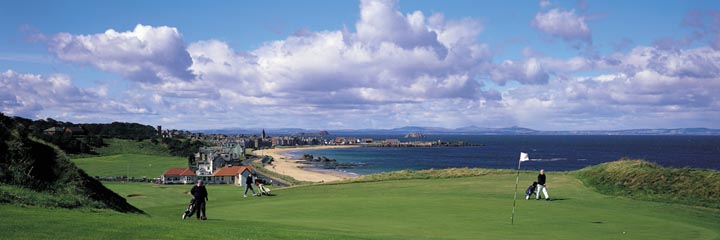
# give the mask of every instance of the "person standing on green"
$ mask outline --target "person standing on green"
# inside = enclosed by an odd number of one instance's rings
[[[207,220],[206,213],[205,214],[206,208],[206,202],[208,199],[208,194],[202,180],[198,180],[197,184],[191,189],[191,193],[193,196],[195,200],[195,209],[194,209],[197,215],[196,216],[198,220]]]
[[[540,200],[540,196],[542,192],[545,196],[545,200],[550,201],[550,199],[549,195],[547,191],[546,182],[546,176],[544,170],[545,169],[541,169],[539,174],[537,178],[538,178],[537,183],[537,187],[536,200]]]
[[[252,186],[254,183],[254,177],[252,173],[250,172],[246,178],[245,181],[245,186],[244,197],[247,197],[247,194],[248,190],[252,191],[253,196],[254,195],[256,194]]]

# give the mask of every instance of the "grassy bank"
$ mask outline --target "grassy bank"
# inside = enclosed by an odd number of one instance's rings
[[[147,155],[170,156],[168,149],[162,145],[153,143],[149,140],[145,140],[139,141],[135,140],[111,138],[105,138],[103,147],[94,148],[92,154],[87,153],[79,154],[69,154],[69,157],[74,158],[84,158],[106,156],[121,154],[138,154]]]
[[[577,176],[587,185],[602,193],[611,195],[624,196],[636,199],[675,203],[716,208],[720,208],[720,172],[712,170],[681,168],[664,168],[657,164],[640,160],[623,159],[623,160],[601,164],[577,171]]]
[[[264,174],[270,176],[274,178],[280,179],[292,185],[299,185],[308,184],[311,182],[300,181],[290,176],[285,175],[277,173],[273,171],[266,169],[263,164],[259,162],[254,161],[250,164],[255,170]]]
[[[365,175],[357,178],[349,179],[343,182],[370,182],[394,180],[425,179],[459,178],[466,177],[472,177],[483,176],[491,174],[506,174],[515,173],[517,172],[512,170],[498,169],[463,168],[452,168],[448,169],[444,169],[438,170],[434,169],[422,170],[405,170]],[[529,173],[524,171],[523,171],[523,173]]]
[[[44,208],[103,208],[103,205],[84,196],[78,194],[72,193],[57,192],[55,193],[39,192],[16,186],[0,184],[0,203],[5,204],[13,204],[19,206],[28,206]]]

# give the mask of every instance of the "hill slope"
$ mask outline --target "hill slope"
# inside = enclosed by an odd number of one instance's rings
[[[26,196],[28,190],[41,194],[66,196],[70,203],[64,203],[57,206],[64,207],[98,207],[111,209],[122,212],[128,212],[143,213],[139,209],[127,203],[125,199],[103,186],[100,182],[88,176],[85,172],[74,165],[62,151],[39,140],[28,137],[28,128],[12,119],[0,114],[0,182],[3,186],[4,202],[28,205],[34,205],[46,203],[46,201],[30,201],[31,197]]]
[[[676,203],[716,208],[720,209],[720,172],[712,170],[683,168],[665,168],[655,163],[639,160],[622,159],[622,160],[600,164],[586,168],[577,171],[577,176],[588,185],[593,187],[600,192],[606,194],[631,197],[636,199]]]

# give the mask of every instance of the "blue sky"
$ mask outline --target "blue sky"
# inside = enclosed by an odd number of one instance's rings
[[[266,128],[293,127],[324,129],[390,128],[411,125],[455,128],[472,125],[487,127],[523,126],[543,130],[562,130],[703,127],[720,128],[720,101],[717,96],[720,85],[720,1],[586,1],[367,1],[60,1],[5,1],[0,12],[0,111],[7,115],[81,122],[127,121],[189,130],[234,127]]]

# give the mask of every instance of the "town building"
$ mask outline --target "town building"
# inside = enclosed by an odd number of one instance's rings
[[[161,177],[162,183],[167,184],[193,184],[196,180],[196,175],[191,169],[187,168],[169,168]]]
[[[213,174],[207,175],[197,175],[189,168],[172,168],[167,170],[161,177],[162,183],[165,184],[193,184],[200,180],[208,184],[232,184],[244,187],[246,182],[244,180],[253,170],[251,166],[230,166],[228,167],[222,167],[216,170]]]
[[[63,133],[64,132],[64,128],[60,127],[50,127],[52,128],[45,129],[43,132],[48,135],[54,135],[59,133]]]

